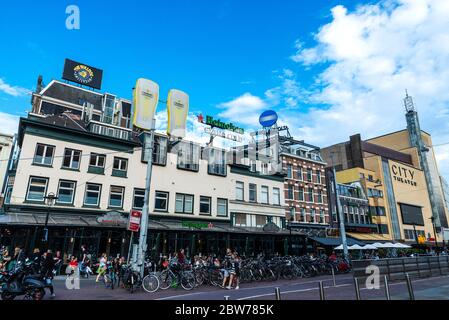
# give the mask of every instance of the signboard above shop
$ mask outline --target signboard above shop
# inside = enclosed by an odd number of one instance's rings
[[[97,222],[102,225],[115,226],[126,226],[128,222],[128,219],[121,214],[120,212],[116,211],[110,211],[97,218]]]
[[[74,61],[69,59],[65,59],[63,74],[62,78],[65,80],[71,81],[76,83],[100,90],[102,81],[103,70],[89,66],[85,64]]]

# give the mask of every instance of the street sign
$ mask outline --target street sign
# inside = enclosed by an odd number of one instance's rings
[[[261,114],[259,118],[259,122],[262,126],[263,127],[270,127],[274,125],[277,121],[278,120],[278,116],[276,112],[272,110],[267,110]]]
[[[129,217],[128,226],[128,230],[134,232],[138,232],[140,227],[140,223],[142,214],[141,211],[133,210],[130,213]]]

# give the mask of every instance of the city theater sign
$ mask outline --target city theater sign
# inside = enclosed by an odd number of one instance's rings
[[[393,180],[397,182],[407,184],[416,187],[417,183],[415,179],[416,177],[416,170],[412,168],[403,166],[396,163],[392,163],[390,167],[392,174]]]

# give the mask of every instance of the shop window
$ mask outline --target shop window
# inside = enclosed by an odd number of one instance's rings
[[[62,168],[69,169],[78,170],[80,166],[81,156],[81,151],[79,150],[70,149],[66,148],[64,154]]]
[[[133,200],[133,209],[140,210],[142,210],[144,205],[145,189],[140,189],[136,188],[134,189]]]
[[[55,147],[50,145],[41,144],[37,144],[35,153],[33,161],[33,164],[46,165],[50,166],[52,165]]]
[[[218,198],[217,201],[217,216],[223,217],[227,217],[228,215],[228,211],[227,206],[228,208],[228,203],[227,199]]]
[[[210,215],[211,213],[211,198],[209,197],[204,196],[200,196],[200,214]]]
[[[98,184],[87,183],[86,186],[85,196],[84,205],[89,206],[99,206],[100,197],[101,191],[101,186],[102,185]]]
[[[175,212],[178,213],[193,214],[193,200],[194,196],[192,195],[176,193],[175,210]]]
[[[73,181],[61,180],[59,181],[58,192],[58,199],[55,201],[59,204],[73,204],[75,192],[76,184],[77,183]]]
[[[266,216],[256,215],[256,227],[263,227],[267,222],[267,218]]]
[[[246,214],[245,214],[237,213],[239,214],[235,214],[235,225],[238,226],[246,226],[247,222],[246,224],[246,217],[247,219]]]
[[[261,203],[266,204],[270,203],[269,202],[269,190],[268,186],[261,186]]]
[[[111,186],[110,188],[109,207],[114,208],[122,208],[123,206],[124,192],[125,188],[123,187],[115,186]]]
[[[249,201],[252,202],[257,202],[257,185],[255,184],[250,183],[249,186]]]
[[[164,211],[164,212],[168,211],[168,204],[169,194],[168,192],[156,191],[155,194],[155,210],[158,211]]]
[[[29,183],[26,200],[28,201],[43,202],[46,195],[47,187],[49,178],[35,177],[30,177]]]

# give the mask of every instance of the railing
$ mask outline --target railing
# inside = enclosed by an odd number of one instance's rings
[[[354,273],[354,277],[359,278],[366,278],[372,274],[367,272],[367,267],[372,266],[376,266],[379,268],[380,276],[387,276],[389,280],[402,280],[406,279],[406,272],[412,278],[421,278],[445,275],[449,274],[449,255],[442,255],[438,256],[423,256],[403,258],[396,258],[373,260],[353,260],[352,265]]]

